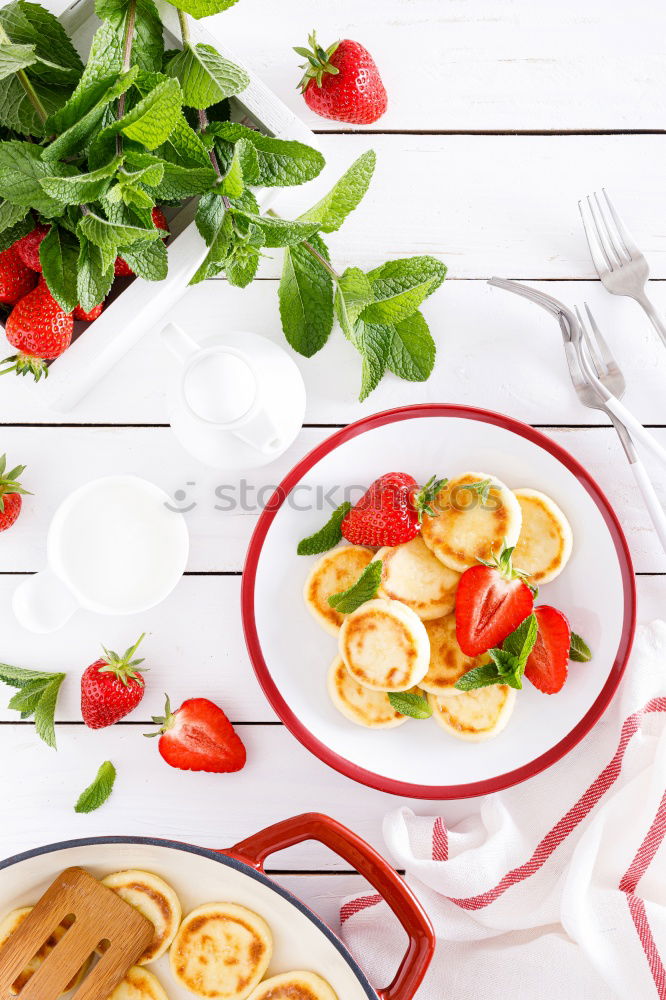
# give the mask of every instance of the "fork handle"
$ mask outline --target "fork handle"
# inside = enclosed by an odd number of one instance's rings
[[[605,401],[606,408],[622,422],[627,428],[636,442],[640,442],[649,451],[666,467],[666,451],[651,433],[645,429],[641,423],[615,396],[610,395]]]
[[[630,466],[636,482],[643,498],[656,532],[661,542],[664,552],[666,552],[666,514],[658,498],[655,490],[642,462],[638,459]]]
[[[666,324],[659,313],[644,292],[637,297],[637,300],[654,326],[654,327],[666,347]]]

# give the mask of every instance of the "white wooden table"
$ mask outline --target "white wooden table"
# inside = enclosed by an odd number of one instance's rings
[[[283,198],[281,210],[306,206],[363,150],[371,146],[379,153],[376,177],[363,205],[331,241],[338,263],[371,266],[388,257],[424,253],[439,255],[450,267],[448,282],[425,307],[439,347],[436,372],[424,386],[387,379],[364,406],[356,402],[359,360],[339,332],[313,361],[298,360],[308,389],[307,422],[293,447],[275,466],[250,480],[256,488],[277,482],[298,458],[338,426],[381,408],[422,401],[481,404],[541,427],[583,462],[612,500],[627,533],[636,568],[641,622],[664,612],[666,566],[614,433],[599,413],[581,408],[570,389],[556,329],[545,313],[484,284],[491,274],[533,281],[570,303],[589,301],[628,375],[627,402],[666,444],[666,354],[635,303],[607,295],[595,279],[578,216],[577,198],[603,184],[611,191],[652,265],[654,299],[666,311],[666,223],[663,43],[666,9],[652,0],[587,0],[545,5],[525,0],[385,0],[380,4],[343,0],[314,10],[310,0],[240,0],[213,27],[317,132],[330,166],[320,180]],[[381,819],[399,800],[351,783],[310,756],[279,723],[260,692],[245,651],[238,608],[243,554],[258,515],[215,511],[215,487],[230,480],[205,470],[181,451],[166,423],[166,392],[172,366],[153,331],[63,423],[40,401],[40,386],[6,377],[0,387],[0,452],[28,466],[24,484],[32,491],[18,525],[0,537],[0,661],[69,672],[59,704],[59,752],[50,751],[4,707],[0,713],[1,778],[0,857],[55,839],[110,833],[155,835],[221,848],[288,814],[310,809],[329,812],[381,848]],[[187,575],[170,599],[151,613],[129,619],[102,619],[82,613],[54,637],[33,636],[18,629],[10,610],[10,596],[22,576],[43,566],[46,526],[68,489],[99,475],[130,471],[154,480],[172,494],[183,487],[198,506],[187,516],[193,546]],[[303,42],[315,19],[322,42],[344,34],[367,43],[381,68],[390,96],[390,112],[369,131],[342,127],[311,115],[294,88],[299,73],[291,46]],[[248,748],[248,764],[241,773],[225,777],[172,771],[160,759],[155,744],[142,739],[148,717],[161,710],[165,689],[175,703],[188,696],[208,696],[224,705]],[[132,717],[112,729],[92,733],[80,722],[78,675],[97,655],[100,644],[123,649],[143,630],[150,674],[147,696]],[[198,335],[239,327],[278,339],[277,259],[267,261],[252,288],[241,292],[216,279],[187,292],[172,318]],[[336,925],[337,899],[360,885],[341,863],[312,844],[271,860],[280,878]],[[73,802],[106,757],[118,766],[117,786],[108,805],[87,817],[73,814]],[[437,809],[451,822],[478,808],[470,803],[410,803],[418,811]],[[666,476],[651,467],[661,497],[666,502]]]

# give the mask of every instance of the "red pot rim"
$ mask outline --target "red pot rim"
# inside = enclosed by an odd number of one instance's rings
[[[623,676],[632,646],[636,623],[636,586],[630,551],[619,521],[604,493],[583,466],[565,449],[531,426],[506,415],[465,405],[443,404],[419,404],[385,411],[361,419],[332,434],[305,456],[280,483],[260,516],[248,548],[241,586],[241,610],[246,644],[254,670],[264,694],[284,724],[303,746],[334,770],[364,785],[395,795],[440,800],[475,797],[510,787],[536,775],[561,759],[587,735],[608,707]],[[605,684],[592,706],[572,730],[550,749],[527,764],[489,779],[458,785],[424,785],[395,780],[365,769],[336,753],[314,736],[291,710],[274,682],[261,648],[254,611],[254,597],[258,563],[267,533],[278,511],[293,488],[315,464],[343,443],[373,428],[415,417],[460,417],[502,427],[532,442],[558,459],[578,480],[597,506],[611,535],[620,565],[624,598],[622,631],[616,655]]]

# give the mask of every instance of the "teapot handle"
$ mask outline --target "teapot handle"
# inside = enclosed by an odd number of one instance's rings
[[[200,346],[180,327],[173,323],[168,323],[161,331],[161,337],[163,341],[177,359],[185,364],[194,354],[200,350]]]
[[[64,625],[74,613],[80,605],[75,596],[51,569],[47,568],[23,581],[14,592],[12,606],[15,616],[23,627],[35,633],[49,633],[55,631]]]
[[[283,448],[283,442],[281,434],[267,412],[263,409],[259,409],[250,419],[239,427],[231,430],[235,436],[257,450],[266,455],[277,453]]]

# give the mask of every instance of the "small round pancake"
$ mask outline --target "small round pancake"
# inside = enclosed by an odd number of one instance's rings
[[[424,623],[430,642],[430,661],[427,673],[418,685],[422,690],[436,695],[447,694],[460,694],[453,685],[468,671],[480,665],[488,659],[486,655],[470,657],[463,653],[457,641],[455,612],[442,618]]]
[[[328,605],[328,597],[345,590],[352,586],[375,555],[372,550],[359,546],[344,545],[325,554],[316,562],[307,578],[304,589],[304,599],[309,611],[324,629],[331,634],[337,636],[345,616]]]
[[[419,535],[410,541],[395,547],[386,547],[380,550],[374,558],[382,560],[382,577],[377,596],[400,601],[409,607],[423,620],[437,619],[452,612],[455,606],[455,596],[460,575],[442,564],[426,545]]]
[[[171,947],[170,956],[171,970],[177,981],[194,995],[212,1000],[245,1000],[264,976],[272,955],[272,937],[270,929],[264,920],[254,912],[240,905],[231,903],[209,903],[194,909],[184,920]]]
[[[56,929],[22,971],[12,985],[11,990],[12,994],[18,995],[62,938],[71,923],[71,919],[68,925],[66,921]],[[32,905],[13,910],[0,921],[0,946],[1,948],[23,922],[33,909]],[[90,965],[88,960],[66,987],[65,994],[80,984]]]
[[[438,724],[459,739],[474,742],[479,742],[497,736],[505,727],[512,713],[515,704],[516,690],[506,685],[493,685],[466,692],[458,692],[441,696],[428,694],[428,701],[433,711],[433,717]]]
[[[311,972],[298,970],[274,976],[262,982],[247,1000],[338,1000],[338,996],[327,982],[319,976]]]
[[[123,899],[142,913],[155,926],[155,934],[153,940],[136,964],[141,966],[154,962],[167,951],[178,929],[182,914],[181,904],[174,890],[163,880],[154,874],[138,870],[125,870],[110,875],[103,879],[103,884],[112,889]]]
[[[420,682],[427,672],[430,654],[428,636],[423,623],[412,610],[400,602],[377,598],[365,603],[346,617],[339,634],[339,653],[351,675],[362,686],[385,692],[395,692],[408,690]]]
[[[372,690],[358,683],[351,675],[340,657],[336,657],[329,670],[328,679],[328,690],[331,700],[340,713],[353,723],[372,729],[383,729],[394,728],[408,722],[407,717],[400,714],[393,708],[385,692]]]
[[[521,526],[521,510],[517,499],[509,488],[496,478],[483,473],[468,472],[448,482],[439,493],[434,502],[437,513],[432,517],[424,515],[421,531],[424,542],[444,565],[459,573],[476,564],[479,559],[489,559],[493,550],[499,553],[504,543],[510,547],[517,543]],[[489,479],[492,483],[487,500],[483,502],[478,494],[464,487]]]
[[[563,570],[571,555],[573,539],[572,529],[565,515],[553,500],[541,492],[532,489],[522,488],[514,491],[522,511],[522,527],[513,556],[513,565],[528,574],[531,582],[540,585],[550,582]]]
[[[143,967],[133,966],[128,972],[124,980],[119,984],[108,998],[108,1000],[169,1000],[167,994],[154,974]]]

